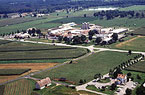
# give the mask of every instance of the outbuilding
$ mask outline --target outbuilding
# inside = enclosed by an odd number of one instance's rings
[[[49,77],[46,78],[38,81],[37,81],[35,85],[35,89],[39,89],[39,90],[51,85],[51,81]]]

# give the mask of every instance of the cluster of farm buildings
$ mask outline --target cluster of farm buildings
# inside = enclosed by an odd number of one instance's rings
[[[90,29],[91,30],[95,30],[99,32],[92,37],[94,38],[101,37],[102,39],[102,41],[106,41],[107,42],[111,40],[112,38],[113,33],[119,34],[118,35],[118,39],[120,39],[124,37],[125,37],[125,33],[129,31],[129,29],[125,28],[117,28],[119,29],[111,28],[104,28],[101,26],[96,25],[94,24],[90,24],[87,22],[82,23],[82,25],[80,26],[73,22],[65,24],[63,24],[57,28],[48,29],[48,34],[50,39],[51,38],[57,39],[58,36],[61,36],[69,38],[73,38],[74,36],[78,36],[85,35],[87,38],[89,34]],[[80,28],[78,28],[78,26],[82,27]]]

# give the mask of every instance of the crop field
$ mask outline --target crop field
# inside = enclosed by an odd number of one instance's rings
[[[6,81],[14,79],[20,76],[23,76],[28,74],[32,72],[34,72],[48,68],[50,68],[58,64],[59,63],[21,63],[21,60],[20,63],[15,64],[17,63],[9,64],[0,64],[0,69],[25,69],[30,68],[31,70],[30,71],[25,73],[21,75],[17,75],[7,76],[0,76],[0,83],[6,82]]]
[[[46,29],[50,28],[55,27],[60,25],[56,23],[57,24],[53,23],[49,23],[49,21],[56,20],[56,19],[60,19],[62,17],[49,16],[44,19],[40,19],[32,21],[22,23],[16,24],[11,25],[7,26],[0,27],[0,34],[6,33],[10,33],[15,32],[18,30],[22,30],[23,29],[24,30],[32,27],[41,28],[48,28]]]
[[[12,42],[14,43],[10,43],[3,45],[0,46],[0,61],[5,61],[22,60],[40,60],[57,59],[70,59],[79,57],[86,54],[87,52],[88,54],[88,50],[86,49],[75,48],[67,47],[55,46],[35,44],[26,43]]]
[[[140,51],[145,51],[145,44],[144,46],[145,40],[145,36],[138,36],[136,37],[121,43],[118,44],[114,47],[121,49],[133,50]]]
[[[20,75],[31,70],[32,69],[0,69],[0,76],[14,75]]]
[[[38,18],[34,17],[28,17],[26,18],[13,18],[15,19],[10,18],[2,20],[0,20],[0,27],[11,25],[22,23],[23,23],[36,20],[47,19],[43,17],[42,19],[42,17]]]
[[[134,64],[126,69],[126,70],[130,71],[141,72],[145,73],[145,60],[140,62],[139,62],[135,64]]]
[[[2,95],[21,95],[19,94],[24,95],[31,95],[31,93],[33,89],[33,88],[30,81],[23,79],[21,80],[19,80],[5,85],[5,87],[4,94]]]
[[[137,54],[132,54],[131,56],[127,56],[127,53],[122,53],[114,52],[104,51],[106,52],[101,52],[93,54],[90,56],[86,58],[85,58],[73,63],[74,64],[68,64],[64,66],[62,66],[52,70],[40,73],[41,74],[34,75],[34,77],[43,78],[47,77],[48,76],[52,78],[53,79],[55,79],[63,77],[67,79],[68,80],[73,81],[77,83],[78,83],[80,79],[85,79],[87,82],[93,79],[95,74],[99,73],[104,74],[106,74],[111,69],[112,69],[120,64],[125,61],[126,61],[131,58],[135,56]]]

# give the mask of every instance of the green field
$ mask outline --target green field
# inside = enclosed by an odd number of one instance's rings
[[[108,73],[110,69],[112,69],[120,64],[125,61],[126,61],[136,55],[137,54],[130,55],[132,56],[127,56],[127,53],[122,53],[114,52],[104,51],[106,52],[102,52],[96,53],[86,58],[80,60],[76,62],[73,63],[75,64],[68,64],[57,68],[50,71],[43,72],[39,74],[34,76],[34,77],[43,78],[48,76],[52,78],[52,79],[59,78],[63,77],[71,81],[73,81],[77,83],[78,83],[80,79],[85,79],[87,82],[93,79],[95,74],[99,73],[104,74]]]
[[[5,45],[0,45],[0,61],[7,61],[24,60],[45,60],[54,59],[52,60],[57,59],[70,59],[79,57],[84,55],[89,52],[88,51],[87,49],[75,48],[68,47],[56,46],[45,45],[37,44],[24,43],[16,42],[11,42],[13,43],[3,44]]]
[[[123,44],[119,47],[114,46],[116,47],[114,48],[123,49],[130,50],[141,51],[145,51],[145,44],[144,46],[145,40],[145,36],[141,37],[139,37],[131,41],[127,42],[124,44]]]
[[[31,69],[0,69],[0,76],[5,75],[5,76],[8,75],[19,75],[29,71]]]
[[[136,11],[145,10],[145,6],[143,5],[133,5],[135,6],[131,6],[118,9],[121,11]]]
[[[131,66],[125,69],[129,71],[144,72],[145,74],[145,61],[140,61],[142,62],[139,62],[135,64],[134,64]]]
[[[1,27],[0,28],[0,33],[2,34],[3,33],[7,33],[16,32],[18,30],[22,30],[23,29],[24,30],[32,27],[41,28],[46,28],[46,29],[58,26],[61,24],[53,23],[49,23],[49,21],[56,20],[56,19],[60,19],[62,17],[49,16],[44,19],[40,19],[32,21],[21,23],[7,26]]]
[[[141,27],[136,29],[132,32],[132,33],[136,35],[144,35],[145,37],[145,27]]]

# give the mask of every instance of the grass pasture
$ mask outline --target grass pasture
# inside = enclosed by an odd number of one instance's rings
[[[131,66],[125,69],[128,71],[130,71],[141,72],[145,73],[145,61],[141,61],[137,63],[132,65],[133,66]]]
[[[121,49],[133,50],[138,51],[145,51],[145,44],[144,46],[145,40],[145,36],[138,36],[134,38],[133,38],[121,43],[118,44],[114,47]]]
[[[58,59],[70,59],[79,57],[86,54],[87,52],[88,54],[88,50],[87,49],[73,48],[69,47],[55,46],[46,45],[36,44],[25,43],[13,42],[14,43],[10,43],[3,45],[0,46],[0,61],[7,61],[24,60],[49,60],[53,59],[51,60]]]
[[[14,75],[20,75],[31,70],[32,69],[0,69],[0,76]]]
[[[106,74],[112,67],[112,69],[120,64],[125,61],[126,61],[131,58],[135,56],[137,54],[130,55],[132,56],[127,56],[127,53],[122,53],[114,52],[104,51],[106,52],[102,52],[96,53],[86,58],[79,60],[73,64],[68,64],[57,68],[49,71],[46,71],[36,75],[34,75],[34,77],[43,78],[47,77],[48,76],[52,78],[53,79],[64,77],[65,78],[68,80],[73,81],[77,83],[78,83],[80,79],[85,79],[87,82],[93,79],[95,74],[99,73],[104,74]]]
[[[136,29],[132,32],[132,33],[136,35],[144,35],[145,37],[145,27],[141,27]]]

